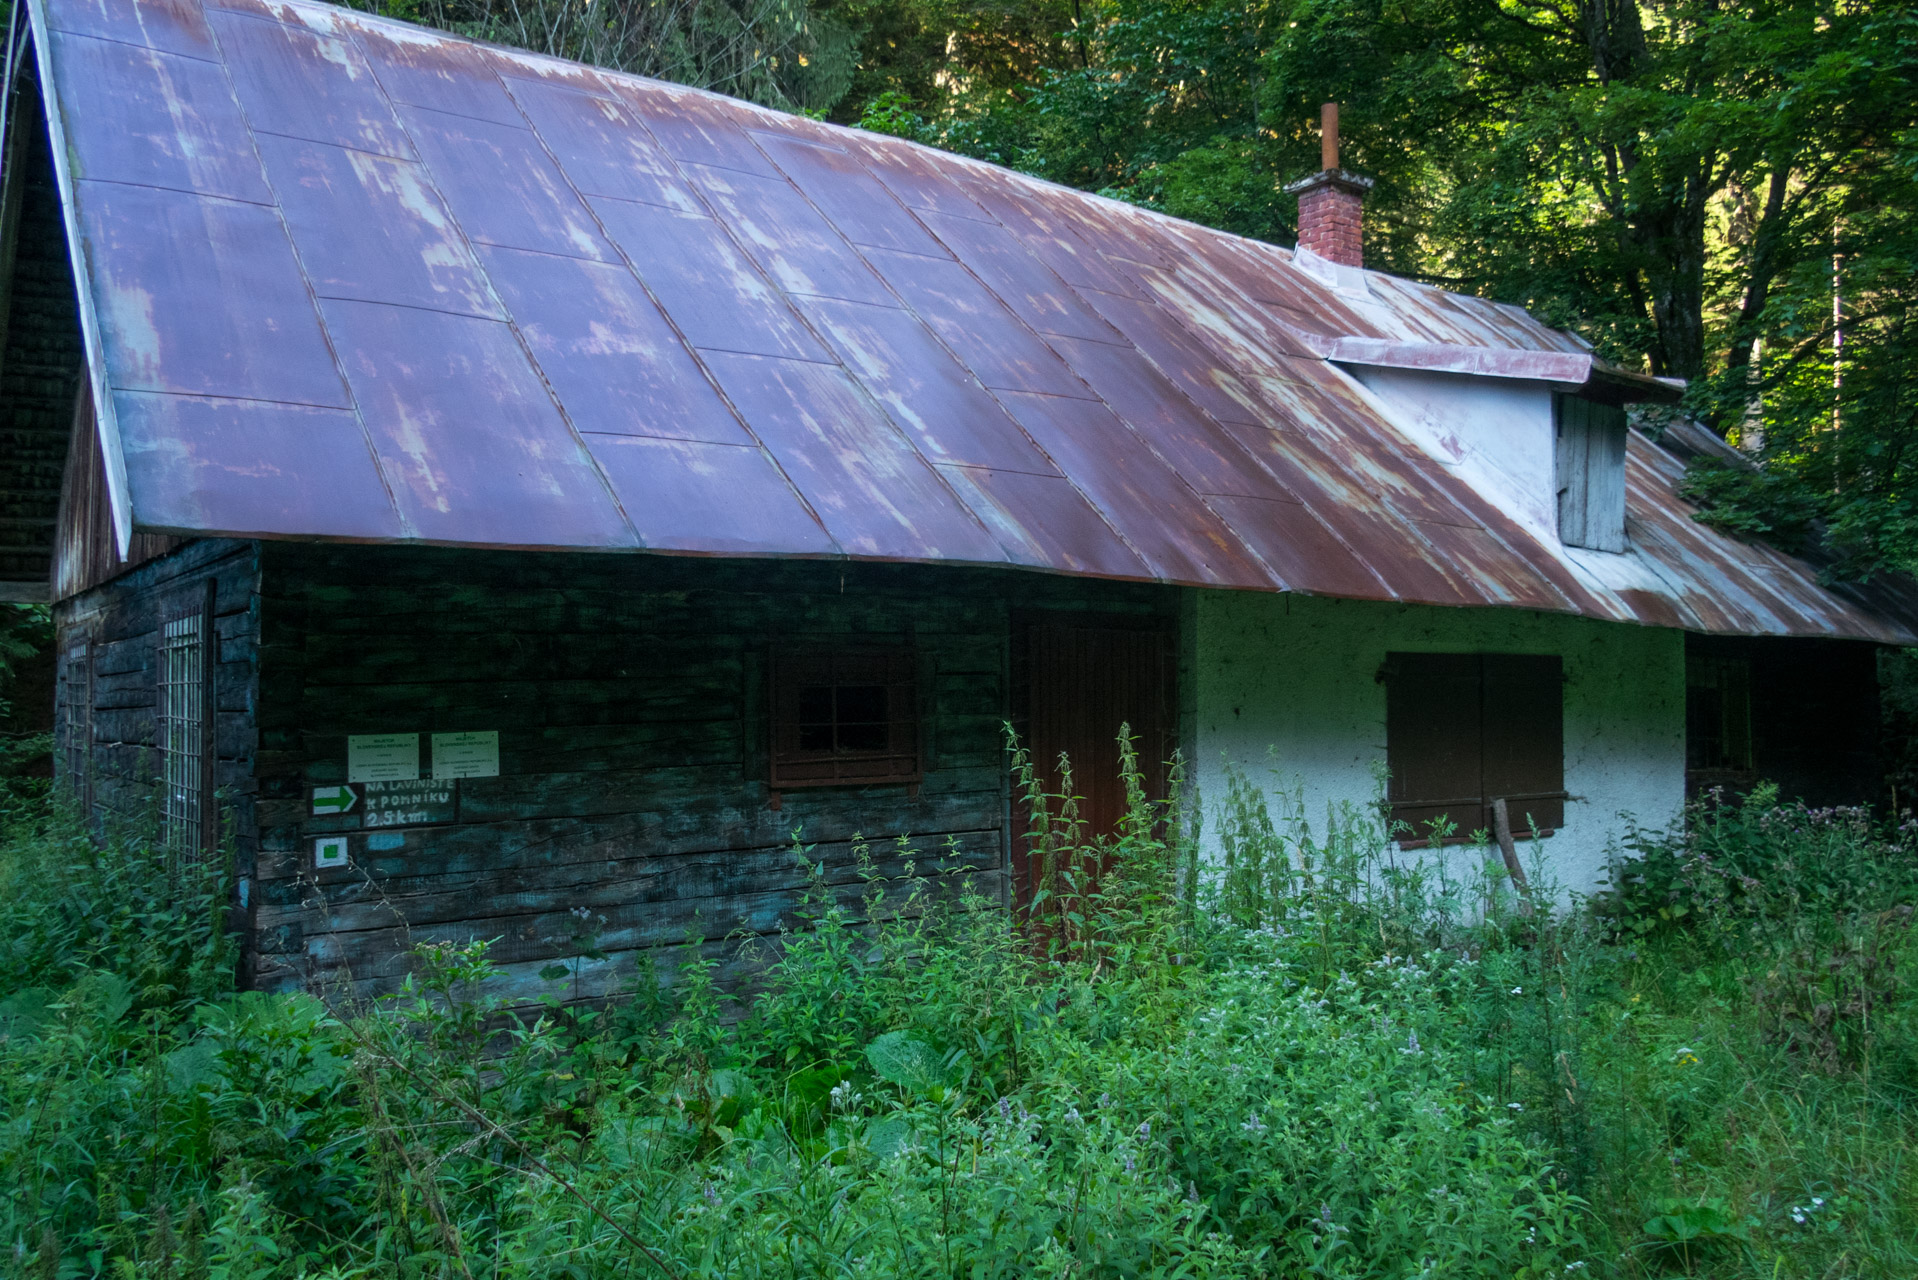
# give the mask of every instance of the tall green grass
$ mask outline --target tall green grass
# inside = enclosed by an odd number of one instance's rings
[[[1204,810],[1214,834],[1201,857],[1200,814],[1174,762],[1171,800],[1149,803],[1127,755],[1133,810],[1115,836],[1090,839],[1069,795],[1045,795],[1027,761],[1014,759],[1035,844],[1036,890],[1010,917],[982,896],[911,876],[838,895],[816,874],[798,927],[770,950],[763,985],[747,1008],[731,1007],[705,960],[601,1008],[566,1007],[563,975],[541,1017],[502,1018],[485,943],[420,948],[407,990],[364,1009],[231,991],[221,869],[179,870],[124,836],[98,850],[61,815],[15,813],[0,860],[0,1271],[23,1276],[297,1277],[898,1276],[1907,1276],[1917,1271],[1918,1205],[1906,1163],[1914,1117],[1910,830],[1757,797],[1696,807],[1679,833],[1622,832],[1615,885],[1595,903],[1560,906],[1536,863],[1529,914],[1483,849],[1418,859],[1395,851],[1377,814],[1351,809],[1308,823],[1296,796],[1238,777]]]

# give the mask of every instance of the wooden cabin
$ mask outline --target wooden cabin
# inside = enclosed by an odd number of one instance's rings
[[[1875,654],[1918,638],[1909,584],[1835,590],[1809,564],[1700,526],[1677,491],[1688,456],[1740,457],[1691,423],[1641,431],[1632,415],[1678,394],[1515,309],[1363,269],[1353,235],[1305,237],[1331,255],[1254,243],[912,144],[300,0],[28,0],[8,84],[0,269],[7,521],[0,590],[53,603],[59,631],[58,780],[101,823],[151,821],[173,857],[233,856],[249,984],[392,990],[418,941],[492,938],[510,991],[536,996],[553,961],[593,951],[574,992],[598,995],[687,944],[723,955],[795,921],[801,841],[849,899],[861,888],[854,843],[1008,902],[1022,876],[1005,727],[1047,761],[1069,752],[1094,826],[1117,819],[1116,731],[1129,723],[1149,763],[1183,751],[1204,804],[1226,794],[1228,770],[1278,770],[1314,813],[1374,803],[1378,769],[1409,841],[1440,817],[1471,833],[1502,799],[1539,833],[1564,884],[1593,885],[1621,815],[1669,823],[1693,784],[1777,778],[1811,799],[1866,799],[1875,791]],[[1311,205],[1352,220],[1364,186],[1337,170]]]

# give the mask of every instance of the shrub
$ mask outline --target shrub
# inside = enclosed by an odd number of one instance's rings
[[[1908,890],[1898,833],[1764,803],[1699,814],[1675,836],[1633,835],[1642,856],[1597,913],[1556,911],[1540,874],[1535,914],[1520,915],[1492,869],[1397,855],[1371,812],[1342,811],[1314,830],[1291,793],[1264,796],[1240,777],[1216,814],[1223,865],[1202,864],[1190,798],[1148,803],[1132,771],[1133,813],[1111,839],[1073,831],[1071,796],[1027,793],[1050,853],[1041,890],[1020,918],[912,869],[843,894],[812,873],[800,929],[775,941],[747,1016],[731,1021],[698,947],[669,987],[647,978],[608,1008],[566,1007],[571,970],[556,965],[547,1009],[507,1019],[484,942],[422,947],[406,989],[366,1010],[226,989],[218,871],[184,884],[133,840],[102,854],[56,818],[17,828],[5,851],[8,998],[0,1006],[0,1266],[14,1273],[212,1276],[1235,1276],[1909,1274],[1915,1212],[1899,1173],[1909,1139]],[[1843,885],[1821,858],[1866,877]]]

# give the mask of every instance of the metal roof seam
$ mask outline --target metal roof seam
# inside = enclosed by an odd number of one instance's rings
[[[1236,450],[1236,455],[1270,478],[1280,490],[1288,492],[1283,480],[1226,427],[1224,422],[1192,397],[1188,389],[1172,376],[1149,351],[1128,335],[1132,350],[1202,417],[1216,426]],[[1373,568],[1344,535],[1331,525],[1307,502],[1299,499],[1299,504],[1314,523],[1335,543],[1348,552],[1353,562],[1374,579],[1388,598],[1396,598],[1396,593],[1388,582]],[[1115,322],[1115,326],[1123,335],[1124,329]],[[1300,590],[1288,586],[1282,590]],[[1275,581],[1281,576],[1274,570]],[[1221,497],[1228,495],[1206,495]]]
[[[1212,342],[1208,342],[1210,331],[1189,322],[1189,316],[1183,307],[1172,307],[1172,318],[1175,322],[1179,322],[1199,344],[1204,345],[1213,351],[1216,356],[1227,365],[1231,365],[1231,359]],[[1355,378],[1351,378],[1340,369],[1339,374],[1352,390],[1356,390],[1361,399],[1367,403],[1376,424],[1383,426],[1389,423],[1389,416],[1385,416],[1381,407],[1375,403],[1375,398]],[[1452,507],[1471,520],[1471,526],[1478,528],[1483,528],[1483,520],[1478,520],[1472,512],[1468,512],[1454,501]],[[1281,413],[1276,413],[1265,395],[1254,390],[1254,394],[1269,413],[1274,413],[1275,418],[1282,420],[1286,417]],[[1216,286],[1225,292],[1232,292],[1237,295],[1237,289],[1233,283],[1221,278],[1216,281]],[[1274,357],[1274,373],[1283,374],[1283,362],[1286,358],[1281,355]],[[1416,446],[1406,439],[1400,438],[1400,443],[1409,449]],[[1251,300],[1239,293],[1239,302],[1251,304]],[[1387,427],[1391,432],[1392,436],[1398,436],[1396,429]],[[1252,370],[1241,370],[1241,372],[1252,372]],[[1404,512],[1400,512],[1400,516],[1404,517]]]
[[[608,476],[579,431],[500,292],[480,255],[474,250],[474,240],[456,212],[448,206],[445,210],[448,229],[464,243],[473,276],[482,283],[488,298],[494,303],[529,369],[538,380],[555,412],[570,434],[578,457],[598,480],[604,494],[631,537],[634,546],[644,546],[637,527]],[[434,173],[433,161],[384,83],[374,65],[373,76],[378,91],[399,131],[406,136],[416,156],[413,161],[429,174]],[[351,43],[372,66],[375,60],[356,31]],[[498,76],[501,89],[511,101],[511,91]],[[528,123],[527,132],[537,140],[538,136]],[[410,103],[417,110],[431,110]]]
[[[347,151],[374,157],[410,163],[419,161],[420,157],[416,155],[405,156],[393,154],[366,147],[357,147],[331,140],[310,138],[278,130],[260,128],[249,123],[249,131],[257,137],[277,138],[291,141],[319,143]]]
[[[1658,557],[1648,556],[1637,557],[1652,576],[1665,585],[1666,591],[1664,598],[1672,604],[1675,613],[1688,620],[1695,629],[1705,630],[1705,620],[1691,604],[1683,582]],[[1632,544],[1634,521],[1628,514],[1627,525],[1628,546]]]
[[[106,36],[56,25],[50,29],[66,37],[92,40],[153,53],[158,53],[208,65],[224,65],[221,59],[208,58],[174,49],[161,49],[149,44]]]
[[[314,317],[355,420],[359,424],[362,441],[382,486],[389,507],[403,532],[411,532],[409,517],[398,501],[396,490],[368,426],[338,348],[319,303],[318,295],[304,261],[304,252],[288,226],[278,193],[259,151],[246,105],[231,82],[231,73],[226,64],[226,52],[219,32],[208,22],[208,34],[216,49],[220,50],[222,73],[227,80],[236,107],[247,128],[248,140],[263,183],[274,195],[273,210],[291,248],[296,268],[310,299]]]
[[[761,453],[775,469],[796,499],[832,545],[838,545],[818,513],[789,475],[737,408],[726,398],[724,390],[679,329],[676,323],[627,256],[624,248],[606,227],[596,211],[573,184],[560,157],[555,154],[515,93],[510,78],[499,76],[501,86],[526,120],[528,130],[567,183],[580,205],[618,256],[621,264],[653,304],[681,342],[690,357],[706,376],[723,403],[757,445]],[[641,546],[646,545],[638,524],[626,508],[599,458],[587,445],[582,432],[565,407],[533,350],[515,324],[515,335],[569,427],[579,439],[580,448]],[[666,163],[674,163],[668,155]]]
[[[1292,494],[1293,499],[1310,508],[1311,503],[1305,496],[1294,492],[1293,486],[1264,458],[1254,453],[1240,436],[1226,428],[1226,420],[1193,398],[1190,391],[1133,335],[1136,348],[1148,365],[1174,384],[1205,418],[1221,428],[1234,447],[1235,456],[1251,460],[1254,470],[1269,477],[1281,492]],[[1245,409],[1246,425],[1261,431],[1282,432],[1295,429],[1288,421],[1289,415],[1251,384],[1243,384],[1241,403]],[[1202,348],[1206,345],[1198,330],[1188,323],[1180,323],[1185,318],[1176,311],[1166,319],[1187,335],[1187,341]],[[1343,536],[1339,535],[1336,540],[1353,551],[1356,559],[1363,563],[1363,559]],[[1379,581],[1389,595],[1395,593],[1382,577]]]
[[[1069,470],[1059,465],[1058,461],[1032,434],[1029,428],[1005,404],[1002,397],[982,378],[977,370],[972,368],[939,332],[935,326],[927,322],[912,305],[910,300],[905,298],[885,280],[883,273],[876,271],[882,283],[900,303],[901,308],[923,328],[935,345],[949,356],[955,364],[977,383],[983,393],[992,398],[1007,416],[1014,426],[1028,441],[1039,455],[1052,465],[1094,513],[1095,515],[1130,552],[1139,559],[1142,566],[1149,566],[1151,562],[1115,522],[1099,503],[1095,502],[1072,477]],[[927,226],[924,219],[918,217],[916,211],[902,201],[898,201],[898,206],[903,215],[910,219],[937,243],[943,244],[931,227]],[[862,246],[848,239],[847,243],[852,247],[854,253],[871,266],[868,255],[870,251],[881,248],[877,246]],[[819,207],[809,196],[794,183],[795,190],[817,211]],[[864,389],[864,380],[860,378],[856,372],[848,368],[848,375]],[[783,174],[785,170],[780,166],[776,157],[767,154],[768,161]],[[982,282],[977,281],[977,275],[968,271],[986,292],[997,298],[991,289]],[[765,148],[755,139],[754,144],[765,155]],[[972,506],[961,497],[960,502],[970,510]],[[864,167],[864,161],[855,154],[854,159]],[[944,259],[933,259],[929,257],[928,261],[947,261]],[[941,476],[941,480],[951,488],[950,483],[945,481],[945,477]],[[961,269],[966,269],[964,262],[959,262]],[[885,406],[879,405],[880,411],[885,413]],[[833,345],[828,341],[828,350],[833,349]],[[887,413],[888,421],[892,420],[892,415]],[[787,181],[792,182],[791,177],[787,174]],[[886,252],[899,252],[887,248]],[[958,261],[956,255],[951,261]],[[955,497],[959,496],[954,489]],[[893,199],[897,200],[896,192]]]
[[[86,246],[79,223],[77,194],[69,160],[71,153],[66,133],[63,109],[54,75],[45,0],[27,0],[33,50],[57,183],[62,195],[62,217],[75,287],[88,373],[95,409],[96,436],[101,453],[111,519],[118,555],[126,557],[132,535],[131,502],[123,448],[108,381],[102,329],[87,267]]]
[[[1730,572],[1721,575],[1714,601],[1720,609],[1728,614],[1743,611],[1745,622],[1740,630],[1770,631],[1784,624],[1789,613],[1803,611],[1791,608],[1785,599],[1770,589],[1752,572],[1740,572],[1734,577]],[[1688,543],[1695,547],[1700,540],[1696,530],[1683,523],[1648,520],[1642,524],[1647,542],[1663,542],[1683,551]],[[1687,597],[1701,584],[1695,578],[1682,589]]]
[[[255,208],[277,208],[276,202],[271,201],[249,200],[242,197],[221,193],[212,193],[169,184],[144,182],[88,176],[83,176],[75,179],[76,185],[83,184],[105,187],[122,187],[178,194],[209,202]]]
[[[1787,600],[1745,567],[1733,561],[1730,566],[1738,572],[1722,574],[1714,604],[1729,616],[1742,609],[1746,620],[1740,631],[1774,629],[1785,623],[1790,614],[1807,612],[1806,607]],[[1670,513],[1651,509],[1649,504],[1640,504],[1645,513],[1639,521],[1647,543],[1663,543],[1680,550],[1688,543],[1696,546],[1704,541],[1704,530],[1687,518],[1669,519]],[[1645,447],[1628,451],[1628,483],[1642,490],[1645,483],[1643,471],[1649,470],[1646,459],[1656,448],[1634,433],[1631,442]],[[1700,582],[1690,574],[1676,588],[1688,603]],[[1676,567],[1658,557],[1660,576],[1672,581]],[[1690,563],[1704,564],[1701,556],[1689,556]],[[1702,623],[1710,620],[1699,614]]]
[[[1555,545],[1535,536],[1507,514],[1490,496],[1478,493],[1472,484],[1447,472],[1447,476],[1464,492],[1471,494],[1482,503],[1483,513],[1468,509],[1456,493],[1447,493],[1461,513],[1522,564],[1531,560],[1514,541],[1520,539],[1558,565],[1585,597],[1581,600],[1567,593],[1563,585],[1537,573],[1534,579],[1563,601],[1567,612],[1586,613],[1591,611],[1612,612],[1578,577],[1575,566],[1566,558],[1562,545]],[[1417,440],[1396,428],[1389,409],[1379,397],[1359,379],[1329,361],[1325,364],[1357,395],[1373,403],[1380,422],[1390,425],[1394,435],[1409,448],[1425,452]]]
[[[1116,407],[1108,403],[1056,350],[1046,339],[1046,335],[1030,324],[1012,308],[966,259],[959,246],[955,246],[947,237],[939,236],[937,230],[922,217],[919,222],[952,252],[961,269],[967,273],[982,290],[999,301],[1013,325],[1023,327],[1048,351],[1052,352],[1073,379],[1087,391],[1090,401],[1099,404],[1137,438],[1145,439]],[[1207,501],[1176,468],[1167,464],[1162,456],[1146,441],[1148,452],[1192,494],[1193,498],[1239,540],[1241,546],[1237,549],[1250,556],[1279,590],[1285,589],[1285,581],[1276,571],[1231,525],[1212,504]],[[1061,473],[1084,495],[1108,526],[1120,537],[1121,541],[1149,566],[1154,558],[1146,554],[1135,538],[1127,535],[1121,525],[1104,511],[1102,504],[1093,501],[1073,477],[1070,468],[1060,467]],[[1073,287],[1047,265],[1035,257],[1034,264],[1053,279],[1061,290],[1073,294]],[[1021,426],[1026,426],[1000,393],[1010,388],[995,388],[985,383],[987,390]],[[1058,463],[1043,446],[1043,442],[1034,439],[1035,444],[1057,467]],[[993,217],[991,225],[1007,230],[999,220]],[[1046,392],[1020,392],[1024,394],[1046,395]],[[1137,347],[1126,344],[1136,352]],[[1029,437],[1032,433],[1026,428]]]
[[[840,372],[872,411],[887,424],[897,439],[923,466],[932,478],[990,541],[1000,548],[1002,558],[1009,563],[1013,559],[1010,548],[1006,547],[930,459],[925,457],[911,437],[896,421],[861,378],[841,360],[828,362]],[[662,145],[660,149],[664,162],[678,172],[696,200],[705,208],[720,230],[751,265],[767,288],[782,299],[788,293],[772,275],[727,219],[720,217],[711,197],[701,184],[685,173],[681,159]],[[847,247],[850,254],[872,270],[858,251],[817,208],[809,196],[797,186],[772,157],[767,156],[757,140],[748,136],[747,143],[764,157],[782,182],[826,223]],[[835,347],[802,310],[787,303],[786,309],[801,328],[810,334],[825,353],[834,354]],[[638,118],[639,126],[657,141],[657,136],[641,114]],[[892,292],[877,271],[872,272],[880,287]],[[767,452],[777,462],[777,455],[769,448]],[[615,245],[624,254],[624,247]],[[901,299],[901,310],[906,309]]]
[[[799,505],[840,557],[850,554],[835,537],[815,505],[734,401],[682,327],[629,256],[617,237],[612,235],[590,202],[582,198],[581,203],[619,257],[620,263],[648,299],[721,403],[751,439]],[[634,112],[634,122],[659,151],[663,163],[677,169],[676,160],[653,138],[642,116]],[[532,132],[551,156],[551,149],[536,127]],[[689,184],[694,199],[705,203],[699,192]],[[566,171],[558,156],[552,156],[564,177]],[[518,102],[509,83],[506,92]]]
[[[29,0],[69,233],[108,468],[121,467],[115,539],[130,538],[135,511],[185,532],[271,537],[1003,564],[1071,574],[1465,606],[1510,607],[1703,630],[1912,640],[1918,590],[1902,580],[1852,589],[1821,585],[1815,565],[1705,528],[1678,494],[1686,454],[1631,438],[1628,559],[1582,556],[1556,543],[1537,492],[1517,500],[1491,476],[1450,468],[1404,415],[1420,412],[1416,386],[1387,406],[1328,355],[1586,388],[1612,401],[1671,394],[1513,306],[1371,271],[1328,276],[1294,253],[898,139],[842,129],[696,91],[300,0],[236,0],[232,14],[194,0]],[[353,509],[320,496],[337,484]]]

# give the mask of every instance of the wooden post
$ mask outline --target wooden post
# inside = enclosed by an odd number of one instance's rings
[[[1494,800],[1492,806],[1495,834],[1505,868],[1519,895],[1519,913],[1528,917],[1534,914],[1529,884],[1517,853],[1506,800],[1501,797]]]

